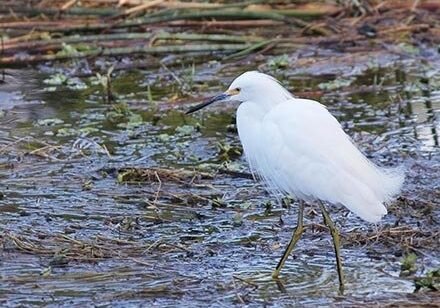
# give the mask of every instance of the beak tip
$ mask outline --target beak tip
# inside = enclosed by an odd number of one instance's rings
[[[213,97],[207,101],[200,104],[192,107],[184,113],[187,115],[197,111],[217,101],[223,100],[228,97],[229,97],[229,94],[225,93]]]

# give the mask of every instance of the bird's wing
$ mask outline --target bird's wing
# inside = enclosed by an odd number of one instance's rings
[[[401,177],[389,175],[369,161],[356,147],[342,129],[339,123],[328,111],[324,106],[315,101],[303,99],[293,99],[277,105],[268,113],[264,117],[259,132],[259,146],[256,160],[257,168],[261,173],[283,191],[290,193],[304,199],[319,199],[335,203],[341,203],[361,217],[369,221],[376,221],[387,212],[382,203],[398,191],[402,181]]]

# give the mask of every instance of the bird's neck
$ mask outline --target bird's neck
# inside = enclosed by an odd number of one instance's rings
[[[269,112],[275,107],[280,104],[292,99],[292,96],[281,95],[277,94],[278,95],[274,95],[256,98],[254,100],[246,102],[244,103],[248,103],[254,105],[254,108],[256,108],[260,110],[263,116]]]

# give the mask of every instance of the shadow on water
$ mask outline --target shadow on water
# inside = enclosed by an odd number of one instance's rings
[[[440,79],[427,69],[421,70],[416,63],[389,57],[389,63],[373,66],[365,62],[329,65],[322,59],[318,62],[290,63],[295,68],[279,70],[262,63],[261,68],[280,77],[289,89],[306,97],[318,99],[327,106],[369,157],[381,164],[404,165],[409,172],[404,192],[380,226],[369,226],[338,206],[333,209],[333,214],[342,228],[344,243],[343,253],[348,286],[345,298],[337,295],[337,279],[329,235],[311,206],[306,211],[307,233],[287,263],[279,283],[269,277],[289,238],[295,215],[295,205],[280,208],[248,174],[235,129],[233,106],[218,105],[192,117],[185,116],[186,101],[195,101],[187,93],[208,95],[221,91],[242,68],[223,70],[199,65],[193,77],[178,69],[179,82],[169,74],[140,71],[118,74],[113,81],[115,103],[104,102],[101,87],[95,78],[56,77],[31,70],[12,71],[0,88],[0,175],[1,283],[0,301],[8,305],[55,304],[67,303],[81,305],[94,303],[175,305],[193,303],[219,305],[242,304],[277,304],[320,305],[340,303],[399,302],[403,298],[417,302],[421,298],[413,297],[414,279],[399,277],[402,256],[411,251],[419,253],[419,275],[440,264],[436,256],[439,189]]]

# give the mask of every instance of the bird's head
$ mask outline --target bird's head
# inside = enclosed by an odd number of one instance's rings
[[[188,114],[199,110],[215,102],[222,101],[226,101],[230,100],[243,102],[250,101],[257,103],[261,102],[265,104],[274,104],[283,101],[292,97],[290,93],[284,88],[281,85],[276,79],[266,74],[255,71],[248,71],[236,78],[225,92],[210,98],[201,104],[195,106],[186,112]]]

